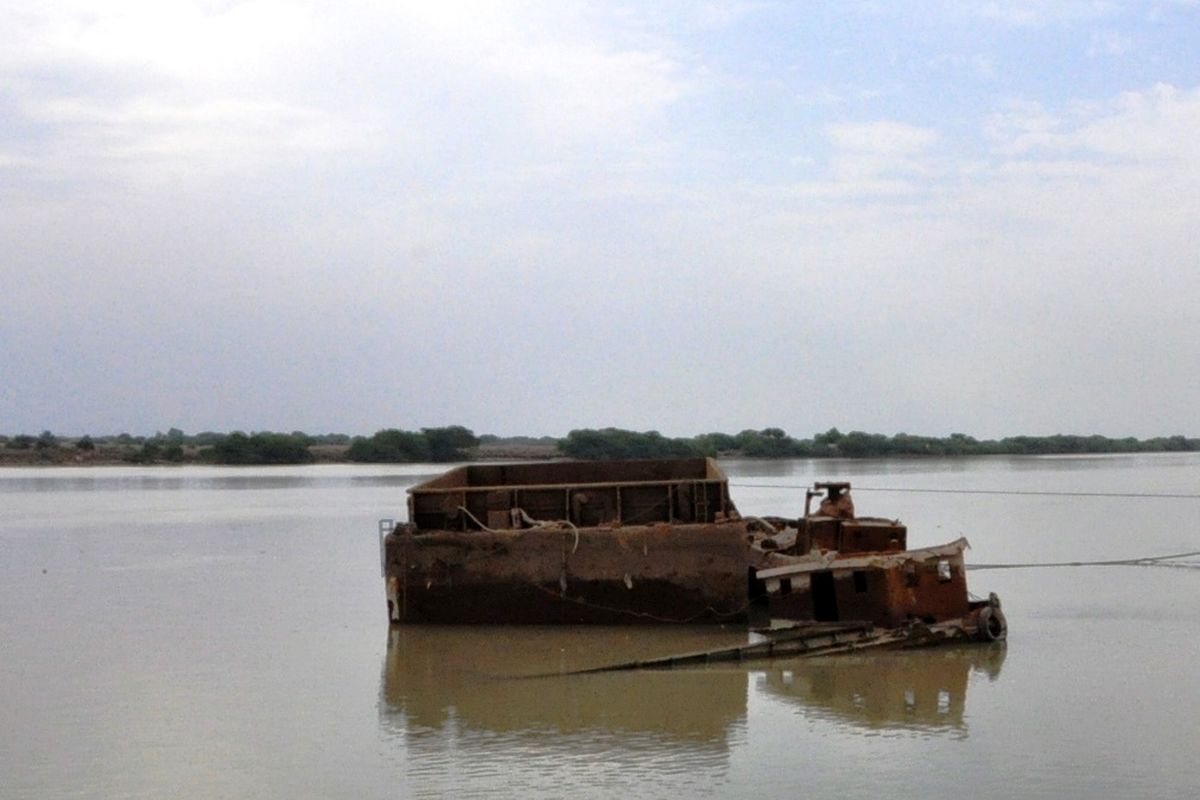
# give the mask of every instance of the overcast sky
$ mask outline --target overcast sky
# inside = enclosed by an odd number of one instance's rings
[[[618,426],[678,435],[778,426],[801,438],[833,426],[885,433],[1200,435],[1200,5],[1193,2],[733,2],[235,2],[0,0],[0,432],[101,433],[254,429],[364,432],[462,423],[478,432],[562,435],[574,427]]]

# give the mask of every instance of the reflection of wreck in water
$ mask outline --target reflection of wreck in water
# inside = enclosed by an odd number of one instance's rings
[[[578,747],[603,746],[621,750],[666,747],[672,758],[726,754],[736,731],[746,724],[750,690],[793,706],[806,716],[830,719],[874,730],[966,731],[964,712],[972,674],[996,680],[1005,656],[1003,645],[861,653],[832,659],[777,659],[763,666],[732,663],[686,669],[563,675],[604,660],[613,651],[649,655],[726,642],[737,635],[711,628],[548,627],[406,626],[390,629],[380,684],[380,722],[384,729],[404,738],[407,743],[442,751],[450,738],[460,747],[477,741],[482,748],[496,744],[502,736],[507,746],[541,754],[567,752],[578,756]]]
[[[995,595],[982,602],[969,600],[963,557],[965,538],[939,547],[907,550],[907,528],[896,520],[854,517],[848,484],[817,484],[798,519],[741,517],[729,496],[727,480],[711,458],[655,461],[569,462],[461,466],[409,490],[409,523],[381,525],[381,554],[391,623],[515,623],[746,622],[756,607],[792,623],[850,623],[856,633],[853,646],[929,644],[956,639],[1002,640],[1008,630]],[[818,511],[810,514],[811,499],[824,496]]]
[[[769,696],[797,705],[804,714],[833,719],[872,729],[950,731],[966,735],[967,725],[964,715],[967,693],[973,672],[983,675],[990,681],[997,679],[1006,654],[1005,646],[999,645],[911,651],[901,653],[885,652],[846,656],[836,659],[808,659],[785,668],[778,662],[765,671],[759,685]]]
[[[673,628],[669,629],[533,627],[407,626],[390,630],[381,681],[381,723],[409,739],[441,735],[451,728],[456,735],[498,734],[547,739],[547,746],[576,734],[645,740],[725,752],[729,730],[746,719],[747,683],[745,671],[704,671],[526,677],[567,671],[605,659],[612,651],[661,654],[674,649],[728,641],[739,635],[708,628]]]

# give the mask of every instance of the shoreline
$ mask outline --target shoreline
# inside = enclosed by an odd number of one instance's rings
[[[115,445],[101,444],[90,450],[79,450],[69,445],[39,449],[12,449],[0,448],[0,469],[7,467],[92,467],[115,466],[241,466],[211,460],[201,456],[202,448],[184,445],[180,458],[172,460],[139,461],[136,456],[141,451],[138,445]],[[554,447],[531,445],[506,445],[496,446],[482,445],[468,450],[468,462],[529,461],[563,460],[567,458]],[[245,464],[244,466],[300,466],[314,464],[340,464],[433,463],[427,462],[354,461],[348,458],[349,445],[314,445],[307,448],[312,460],[307,461]]]
[[[1118,439],[1097,435],[1018,436],[981,440],[957,432],[947,437],[869,434],[856,430],[844,435],[835,428],[807,439],[795,439],[779,428],[743,431],[735,435],[714,432],[686,438],[667,438],[655,431],[639,432],[613,428],[572,430],[566,438],[476,436],[462,425],[413,431],[386,428],[369,437],[328,434],[311,436],[301,431],[217,434],[209,431],[189,437],[176,427],[151,437],[118,436],[61,438],[46,430],[40,435],[0,436],[0,467],[209,464],[244,465],[355,463],[438,463],[627,460],[711,457],[768,461],[792,458],[854,460],[990,456],[1089,456],[1175,452],[1200,452],[1200,439],[1177,435],[1140,440],[1132,436]]]
[[[0,450],[0,469],[143,467],[173,468],[198,466],[219,468],[240,467],[294,467],[330,465],[395,466],[418,464],[490,464],[527,461],[531,462],[565,461],[576,460],[560,453],[474,453],[467,459],[451,462],[417,461],[354,461],[344,457],[319,457],[303,462],[268,462],[233,464],[195,457],[188,457],[175,461],[160,460],[145,462],[108,454],[82,454],[70,452],[48,456],[42,454],[6,453]],[[860,456],[758,456],[732,452],[714,456],[721,461],[740,460],[762,462],[793,460],[840,461],[902,460],[909,461],[936,459],[1057,458],[1101,458],[1121,456],[1155,456],[1182,455],[1192,451],[1147,451],[1132,451],[1084,453],[1002,453],[980,454],[883,454]]]

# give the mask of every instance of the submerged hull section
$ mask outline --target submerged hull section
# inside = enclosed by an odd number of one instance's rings
[[[748,604],[747,528],[741,521],[701,524],[666,524],[604,528],[570,527],[480,531],[420,531],[401,525],[384,540],[389,617],[393,623],[502,623],[506,624],[679,622],[710,623],[745,621]]]

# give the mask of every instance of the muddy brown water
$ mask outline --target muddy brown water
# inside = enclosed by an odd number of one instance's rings
[[[745,641],[745,632],[729,628],[409,628],[388,632],[378,563],[377,518],[402,514],[405,488],[437,471],[430,467],[327,466],[261,469],[176,468],[0,469],[0,798],[611,797],[969,796],[974,797],[1196,797],[1200,783],[1200,569],[1105,567],[971,572],[972,591],[1000,593],[1012,629],[1006,646],[580,676],[530,676]],[[723,462],[743,514],[799,514],[804,492],[790,487],[824,479],[851,479],[859,514],[900,517],[915,548],[968,537],[968,563],[1098,560],[1200,550],[1200,499],[905,493],[896,489],[925,488],[1181,494],[1200,494],[1200,458],[1193,454],[1064,458]]]

